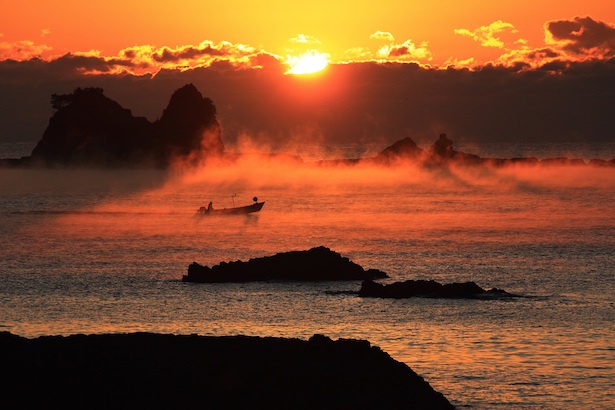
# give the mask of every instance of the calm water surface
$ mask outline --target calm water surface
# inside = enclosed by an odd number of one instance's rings
[[[230,167],[207,167],[197,172],[0,170],[0,329],[28,337],[56,334],[146,331],[183,334],[280,336],[306,339],[318,332],[333,338],[365,338],[411,367],[460,408],[505,409],[615,408],[615,173],[614,169],[576,168],[452,169],[420,170],[407,165],[393,169],[319,169],[291,164],[253,161]],[[304,283],[190,284],[180,282],[192,260],[206,265],[325,245],[367,268],[384,269],[391,277],[388,282],[409,279],[434,279],[443,283],[472,280],[484,288],[498,287],[524,296],[513,300],[483,301],[410,299],[404,300],[362,299],[346,291],[358,291],[360,282]],[[267,203],[260,214],[236,217],[195,218],[195,210],[211,200],[219,207],[250,203],[254,194]]]

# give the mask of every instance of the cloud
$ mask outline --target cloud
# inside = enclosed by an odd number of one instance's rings
[[[596,21],[589,17],[576,17],[571,20],[559,20],[547,22],[545,26],[546,38],[546,42],[574,55],[589,56],[596,58],[607,58],[615,56],[615,26],[604,22]]]
[[[25,41],[10,42],[0,41],[0,61],[9,59],[16,60],[26,60],[37,57],[41,57],[42,55],[51,51],[52,47],[42,44],[36,44],[32,41],[24,40]]]
[[[550,21],[544,24],[545,36],[545,46],[531,49],[526,42],[518,42],[518,48],[510,49],[498,59],[496,63],[510,66],[524,64],[526,69],[538,69],[550,71],[554,73],[560,73],[574,62],[610,59],[615,57],[615,26],[604,22],[596,21],[588,17],[576,17],[570,20]]]
[[[321,42],[315,37],[307,35],[302,34],[298,34],[298,36],[290,39],[291,42],[302,44],[311,44],[309,45],[321,44]]]
[[[455,29],[453,33],[472,38],[482,46],[487,47],[504,48],[505,44],[498,35],[505,32],[514,33],[518,32],[513,24],[498,20],[487,26],[482,26],[474,30],[463,29]]]
[[[214,56],[222,56],[227,54],[221,49],[217,49],[208,44],[203,47],[197,47],[189,46],[173,49],[166,47],[160,49],[151,54],[153,60],[159,63],[175,63],[186,60],[193,61],[197,61],[204,57],[208,58]]]
[[[401,44],[397,45],[385,46],[379,50],[379,54],[385,55],[390,58],[399,59],[406,58],[431,61],[432,59],[432,53],[427,49],[428,43],[424,42],[418,47],[410,40],[408,40]]]
[[[428,42],[422,42],[419,47],[410,39],[400,44],[396,44],[394,36],[390,32],[380,31],[375,32],[368,37],[373,40],[388,42],[388,44],[380,47],[375,54],[366,48],[355,48],[347,50],[345,54],[356,60],[360,59],[365,61],[374,60],[383,61],[381,60],[398,61],[431,61],[433,58],[431,53],[428,49]]]
[[[116,58],[108,58],[99,56],[97,51],[93,51],[82,53],[69,53],[48,62],[48,66],[50,70],[50,74],[54,73],[65,77],[69,77],[76,74],[90,75],[105,74],[116,74],[121,71],[130,72],[133,67],[132,61],[126,59]]]
[[[172,47],[157,47],[150,45],[132,46],[119,51],[118,56],[102,56],[99,50],[69,53],[63,56],[49,57],[45,60],[53,66],[62,66],[69,71],[78,71],[85,74],[134,74],[138,75],[155,74],[164,69],[170,69],[183,71],[200,67],[205,67],[224,62],[240,67],[261,67],[267,63],[277,65],[281,58],[246,45],[223,41],[216,44],[210,41],[205,41],[195,46],[191,45]],[[0,61],[10,59],[18,61],[26,61],[35,58],[41,59],[41,53],[50,51],[51,47],[43,46],[37,46],[33,43],[24,41],[17,43],[0,43]]]
[[[203,41],[198,46],[189,45],[172,48],[167,46],[158,48],[150,45],[146,45],[128,48],[121,51],[120,56],[127,58],[132,59],[135,67],[139,67],[151,73],[155,73],[162,69],[177,69],[184,70],[199,67],[207,66],[220,61],[225,61],[238,64],[249,64],[253,57],[260,52],[252,47],[241,44],[235,44],[224,41],[216,44],[210,41]]]
[[[392,34],[390,32],[376,31],[376,32],[371,35],[370,34],[370,39],[377,40],[382,40],[390,42],[394,42],[394,38]]]
[[[344,52],[344,56],[347,60],[352,61],[366,61],[374,58],[374,52],[368,48],[364,47],[355,47],[348,49]]]

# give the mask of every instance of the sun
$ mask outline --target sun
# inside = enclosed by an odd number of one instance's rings
[[[325,53],[321,53],[317,51],[313,50],[302,54],[299,56],[289,56],[286,63],[291,67],[287,74],[303,75],[316,73],[325,69],[329,62],[329,55]]]

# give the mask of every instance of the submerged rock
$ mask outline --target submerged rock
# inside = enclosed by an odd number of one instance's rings
[[[210,268],[194,262],[189,266],[187,275],[183,276],[182,281],[187,282],[215,283],[220,282],[242,282],[276,280],[299,281],[331,281],[376,279],[389,277],[385,273],[376,269],[366,270],[362,267],[328,248],[322,246],[303,251],[294,251],[281,253],[271,256],[251,259],[247,261],[223,262]]]
[[[359,294],[360,297],[399,298],[421,297],[432,298],[467,299],[493,299],[509,297],[517,296],[496,288],[489,290],[485,290],[473,282],[442,284],[432,280],[409,280],[402,282],[397,282],[386,285],[380,284],[370,280],[366,280],[362,284]]]
[[[325,336],[315,335],[308,341],[293,339],[234,336],[223,337],[187,336],[142,333],[97,335],[47,336],[28,340],[5,332],[0,334],[0,360],[5,376],[2,401],[5,408],[128,408],[132,409],[183,408],[245,409],[249,408],[276,409],[354,408],[359,409],[454,409],[449,401],[406,365],[394,360],[387,354],[367,341],[341,339],[334,341]]]

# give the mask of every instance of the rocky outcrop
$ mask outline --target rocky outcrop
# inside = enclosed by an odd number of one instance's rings
[[[422,166],[432,167],[436,166],[457,165],[470,166],[485,165],[498,166],[521,165],[562,166],[582,166],[589,165],[602,167],[615,166],[615,159],[610,160],[593,159],[587,162],[582,159],[561,157],[539,159],[535,157],[503,158],[484,158],[477,155],[454,150],[452,140],[448,138],[446,134],[441,134],[427,152],[418,147],[414,141],[408,137],[396,142],[379,153],[376,157],[363,160],[355,160],[355,162],[374,162],[391,164],[397,161],[410,161]]]
[[[185,282],[216,283],[221,282],[278,281],[338,281],[375,279],[388,277],[386,273],[375,269],[366,270],[362,267],[328,248],[320,246],[309,250],[280,253],[270,256],[251,259],[247,261],[223,262],[210,268],[194,262],[188,267],[188,274],[181,279]]]
[[[396,142],[382,151],[375,157],[375,161],[380,162],[388,163],[400,160],[406,160],[421,161],[425,159],[426,153],[423,149],[419,148],[415,142],[409,137],[403,139]]]
[[[453,141],[448,138],[445,134],[440,134],[439,139],[430,147],[429,156],[426,161],[426,165],[437,165],[445,163],[455,163],[461,165],[480,165],[485,163],[484,159],[476,155],[453,150]]]
[[[458,299],[492,299],[512,297],[517,296],[496,288],[487,291],[473,282],[444,284],[444,285],[432,280],[428,281],[424,280],[409,280],[402,282],[397,282],[385,285],[369,280],[363,282],[359,293],[359,297],[396,298],[394,299],[416,297]]]
[[[385,148],[374,157],[349,159],[335,159],[318,161],[318,165],[325,166],[337,166],[341,165],[352,166],[363,164],[395,166],[404,163],[409,163],[428,168],[446,167],[450,165],[465,166],[490,166],[499,167],[521,165],[544,166],[583,166],[610,167],[615,166],[615,159],[609,160],[593,159],[587,162],[582,159],[561,157],[540,159],[535,157],[498,158],[484,158],[477,155],[455,150],[453,146],[453,141],[445,134],[441,134],[428,151],[421,149],[410,137],[406,137]]]
[[[443,159],[452,159],[456,153],[453,149],[453,141],[448,138],[445,134],[440,134],[439,138],[432,146],[430,150],[430,155],[433,157]]]
[[[171,158],[176,157],[193,159],[205,156],[221,156],[224,152],[224,145],[221,139],[221,128],[216,118],[216,109],[212,101],[208,98],[204,98],[194,85],[188,84],[174,92],[167,107],[163,112],[162,116],[154,125],[156,129],[156,149],[159,154],[170,150]],[[162,160],[167,160],[164,154]]]
[[[153,123],[142,117],[134,117],[130,111],[104,95],[101,88],[76,89],[73,94],[52,96],[52,107],[57,110],[51,118],[42,138],[34,149],[31,156],[21,161],[28,164],[55,165],[63,166],[128,167],[148,166],[165,167],[175,160],[196,160],[204,156],[221,154],[224,150],[214,104],[210,99],[204,98],[191,83],[174,92],[160,120]]]
[[[454,409],[449,401],[406,365],[394,360],[387,354],[367,341],[342,339],[335,341],[317,334],[308,340],[235,336],[221,337],[185,336],[142,333],[95,335],[51,336],[27,339],[4,332],[0,334],[0,359],[4,376],[2,403],[5,408],[79,408],[176,409],[199,408],[228,409],[314,409],[319,408],[342,409]]]

